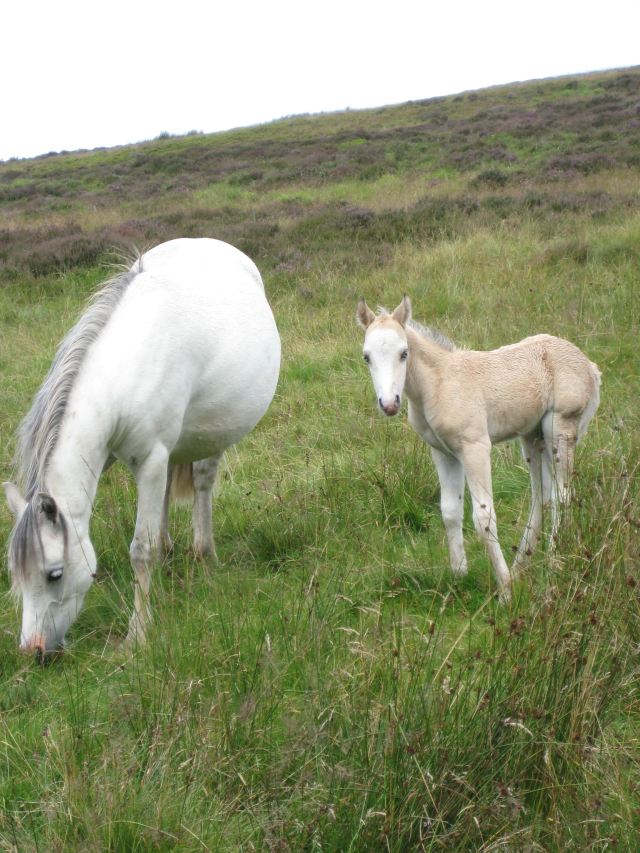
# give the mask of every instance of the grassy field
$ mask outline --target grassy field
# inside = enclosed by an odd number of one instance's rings
[[[11,478],[15,429],[46,372],[57,344],[107,270],[113,249],[142,247],[176,236],[219,236],[249,253],[261,269],[282,337],[283,363],[278,391],[266,419],[227,458],[214,510],[219,565],[198,563],[190,553],[190,514],[179,508],[172,515],[175,549],[156,571],[153,593],[155,624],[146,647],[129,654],[119,647],[133,601],[128,551],[135,515],[135,486],[125,470],[115,466],[103,478],[91,526],[100,570],[63,660],[43,669],[17,654],[19,618],[3,573],[0,602],[0,851],[571,851],[637,850],[640,827],[640,598],[639,430],[640,70],[632,70],[530,83],[376,110],[300,117],[230,133],[161,139],[136,146],[0,163],[0,476]],[[570,338],[603,370],[602,405],[577,455],[576,496],[553,553],[542,543],[508,607],[497,604],[491,569],[467,518],[468,578],[451,579],[434,466],[403,415],[390,421],[378,416],[354,318],[357,297],[393,308],[404,292],[412,296],[414,315],[468,348],[491,348],[542,330]],[[528,510],[528,479],[517,446],[494,449],[494,486],[501,540],[507,559],[519,540]],[[6,507],[0,513],[0,539],[6,543],[12,523]]]

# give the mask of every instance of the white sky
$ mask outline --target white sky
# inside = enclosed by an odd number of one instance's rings
[[[0,159],[35,156],[44,152],[117,145],[153,138],[162,132],[181,134],[193,130],[208,132],[263,122],[291,114],[377,106],[469,90],[501,83],[640,64],[640,0],[412,0],[325,0],[318,2],[283,0],[178,0],[170,5],[162,0],[57,0],[7,0],[0,15]]]

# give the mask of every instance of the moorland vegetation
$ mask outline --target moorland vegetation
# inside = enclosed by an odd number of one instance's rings
[[[189,554],[189,512],[173,511],[175,548],[155,573],[154,625],[146,646],[130,654],[120,648],[133,598],[128,549],[134,523],[135,491],[128,473],[117,465],[103,476],[92,527],[100,571],[63,660],[43,669],[17,654],[18,617],[3,573],[0,606],[0,850],[179,851],[636,850],[639,830],[640,525],[638,483],[639,443],[640,69],[526,83],[378,109],[296,117],[215,135],[166,136],[139,145],[0,162],[0,475],[11,478],[15,431],[63,335],[116,256],[178,236],[214,236],[237,245],[258,263],[283,338],[283,363],[278,391],[267,417],[228,457],[214,511],[219,565],[198,562]],[[466,520],[471,571],[462,581],[451,578],[435,473],[427,451],[402,417],[388,421],[377,414],[354,317],[357,298],[393,307],[406,292],[417,316],[467,348],[492,348],[543,330],[573,340],[603,373],[602,404],[578,453],[574,502],[552,547],[539,547],[509,606],[498,604],[489,563]],[[515,549],[528,512],[527,473],[516,446],[494,448],[494,487],[503,548]],[[12,518],[0,512],[0,541],[7,542]]]

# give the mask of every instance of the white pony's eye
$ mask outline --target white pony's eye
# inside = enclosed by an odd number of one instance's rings
[[[408,350],[403,350],[400,355],[400,357],[401,361],[405,361],[408,357]]]
[[[56,566],[50,570],[47,574],[47,581],[51,582],[59,580],[62,576],[63,570],[62,566]]]

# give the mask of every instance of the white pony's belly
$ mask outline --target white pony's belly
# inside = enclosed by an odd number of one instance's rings
[[[279,339],[276,332],[268,344],[250,355],[245,351],[242,361],[234,365],[228,364],[204,377],[193,392],[184,412],[180,433],[171,454],[172,461],[179,462],[205,458],[220,452],[238,441],[256,426],[266,412],[273,398],[278,380],[280,355]]]

